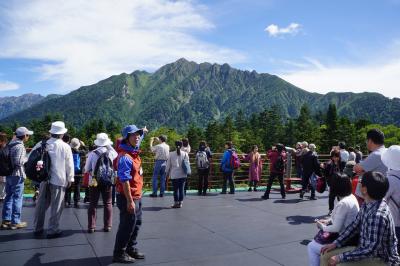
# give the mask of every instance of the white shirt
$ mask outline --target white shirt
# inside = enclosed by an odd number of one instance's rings
[[[60,139],[50,138],[47,142],[47,147],[49,156],[51,160],[50,171],[50,183],[57,186],[67,187],[69,182],[74,182],[74,166],[72,152],[71,147]]]
[[[359,211],[359,206],[357,200],[353,194],[345,197],[340,200],[333,209],[332,214],[331,220],[332,224],[330,225],[322,225],[322,230],[329,232],[337,232],[341,233],[348,225],[354,221]]]
[[[166,171],[167,174],[169,174],[171,180],[172,179],[186,178],[187,174],[184,171],[182,166],[183,162],[183,160],[185,160],[189,161],[189,157],[187,153],[183,151],[181,151],[180,156],[178,156],[176,151],[174,151],[169,154],[169,158],[167,162]]]
[[[340,154],[341,162],[347,162],[349,159],[349,153],[348,151],[344,149],[340,149]]]
[[[155,146],[151,146],[151,151],[155,153],[155,160],[168,160],[169,156],[169,149],[170,151],[169,145],[164,142]]]
[[[386,200],[392,214],[393,219],[396,227],[400,227],[400,214],[399,210],[400,204],[400,171],[393,170],[389,170],[387,173],[387,177],[389,182],[389,189],[385,197]]]
[[[85,173],[89,172],[91,177],[96,165],[99,156],[94,152],[97,151],[101,154],[107,151],[109,152],[109,157],[111,160],[112,162],[118,155],[118,154],[114,149],[113,147],[109,146],[105,147],[100,147],[90,152],[86,161],[84,171]]]

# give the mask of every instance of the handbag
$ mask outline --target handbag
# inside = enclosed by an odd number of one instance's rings
[[[188,157],[186,161],[186,158],[184,158],[182,162],[182,167],[184,171],[185,174],[187,175],[191,175],[191,169],[189,159]]]
[[[82,187],[88,187],[89,185],[89,172],[85,172],[87,173],[84,173],[82,183]]]
[[[334,241],[338,238],[339,234],[340,233],[334,232],[328,232],[322,230],[322,229],[318,231],[318,232],[314,238],[315,242],[316,242],[323,245],[332,243]]]
[[[319,176],[317,176],[316,183],[316,190],[318,193],[322,193],[325,192],[327,186],[326,181],[327,180],[323,177]]]

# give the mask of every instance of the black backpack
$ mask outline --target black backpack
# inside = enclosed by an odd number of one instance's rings
[[[94,151],[99,157],[96,163],[93,176],[100,184],[108,186],[113,184],[114,173],[112,160],[109,157],[109,153],[107,152],[101,153],[98,151]]]
[[[51,160],[46,147],[46,140],[43,140],[40,147],[37,148],[31,151],[28,160],[25,164],[25,172],[27,176],[27,178],[38,183],[49,180],[50,176],[50,172]],[[43,165],[42,167],[38,167],[38,163],[39,161],[43,161]]]
[[[285,167],[285,163],[281,154],[280,153],[275,163],[274,164],[274,169],[279,172],[283,172]]]
[[[12,163],[10,155],[11,148],[21,143],[14,143],[12,144],[8,144],[2,148],[0,148],[0,176],[11,176],[13,172],[14,166],[13,168]]]

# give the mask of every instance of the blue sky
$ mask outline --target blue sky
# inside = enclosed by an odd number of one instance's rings
[[[85,85],[92,84],[111,75],[141,69],[152,71],[181,57],[198,62],[228,63],[234,67],[279,75],[286,80],[308,91],[323,93],[331,91],[379,92],[389,97],[400,97],[400,4],[400,0],[338,1],[235,0],[179,1],[155,0],[142,1],[72,0],[68,1],[54,0],[12,0],[0,2],[0,96],[13,96],[31,92],[46,95],[52,93],[65,93]]]

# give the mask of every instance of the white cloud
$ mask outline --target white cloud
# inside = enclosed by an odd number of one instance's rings
[[[79,86],[96,82],[111,75],[141,69],[153,70],[164,64],[169,63],[181,57],[200,62],[204,61],[238,63],[246,57],[238,51],[204,42],[194,37],[194,32],[212,30],[215,26],[202,14],[206,7],[196,4],[192,1],[148,0],[144,1],[136,0],[120,0],[116,1],[104,0],[39,0],[35,1],[25,0],[13,0],[0,6],[0,58],[24,58],[42,60],[47,62],[37,69],[42,80],[55,80],[62,89],[67,90],[75,89]]]
[[[359,65],[340,65],[330,66],[324,65],[317,60],[309,58],[305,60],[309,63],[308,67],[299,69],[286,73],[282,72],[279,76],[291,83],[303,89],[313,92],[324,93],[333,92],[376,92],[392,98],[395,97],[400,98],[400,56],[383,61],[372,61]]]
[[[286,35],[295,35],[300,31],[301,25],[297,23],[291,23],[290,25],[285,28],[280,28],[278,25],[272,24],[265,28],[265,31],[272,37],[276,37]]]
[[[5,91],[16,90],[20,88],[19,84],[13,82],[7,81],[0,81],[0,91]]]

